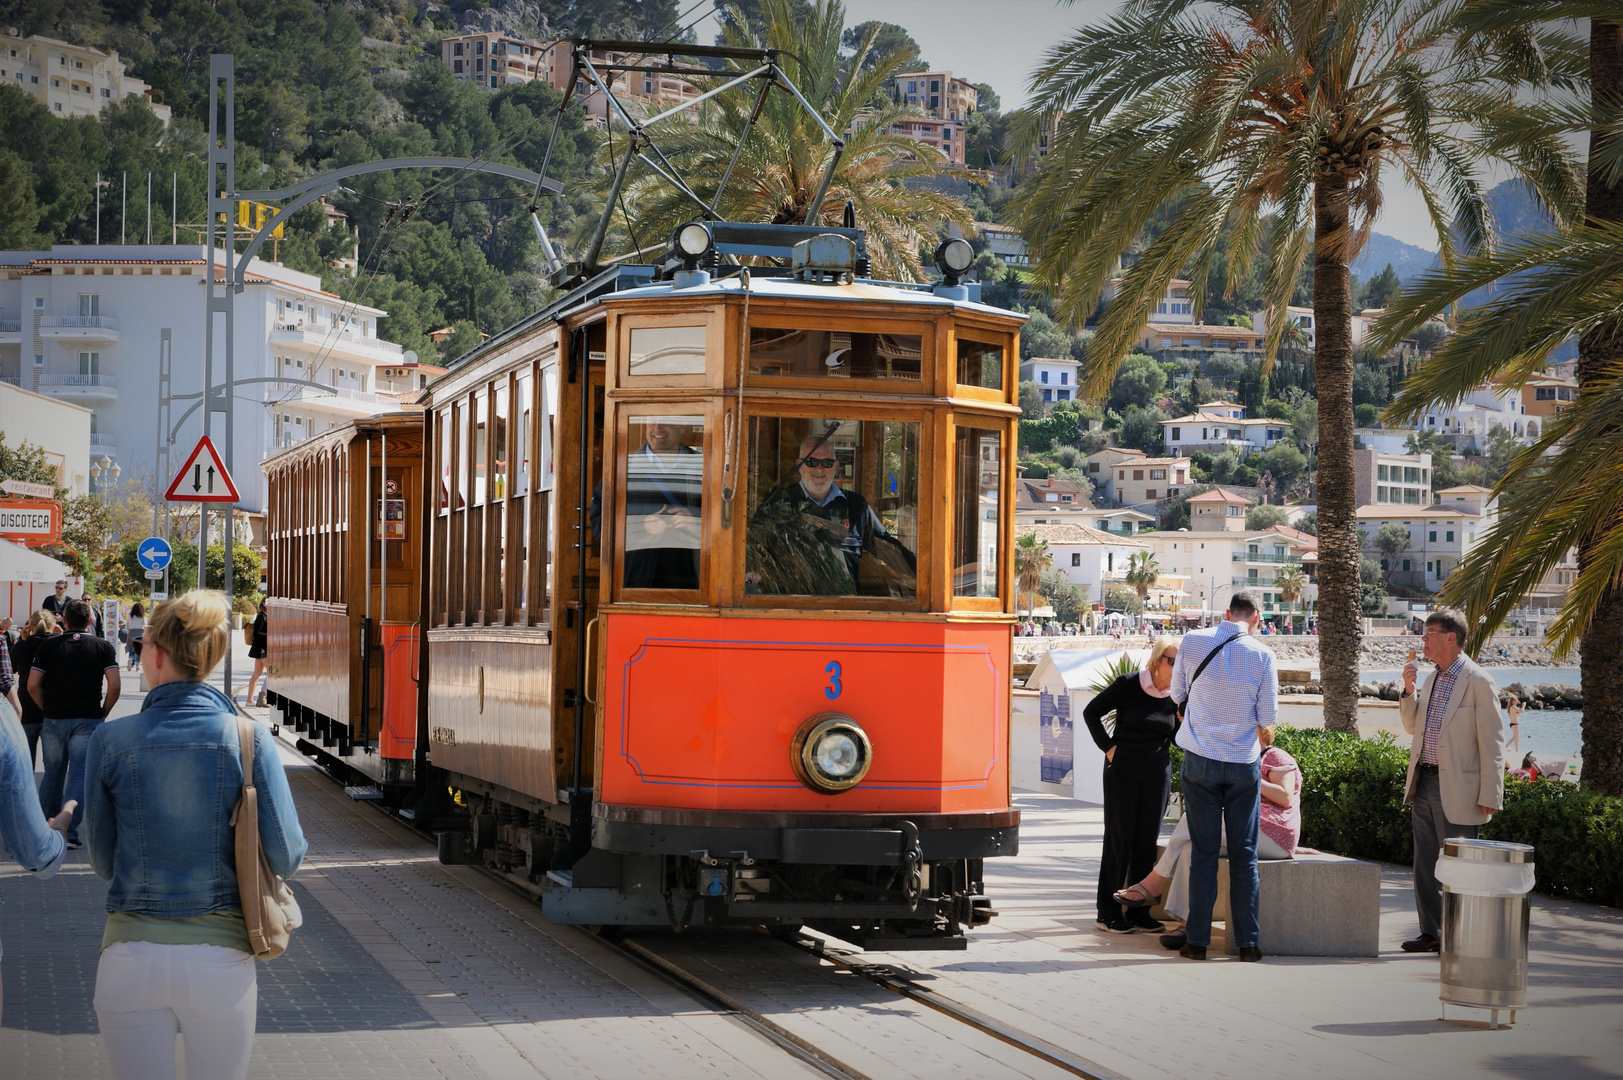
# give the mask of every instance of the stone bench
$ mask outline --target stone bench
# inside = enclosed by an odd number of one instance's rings
[[[1380,891],[1381,873],[1377,864],[1330,854],[1299,854],[1291,860],[1259,860],[1259,905],[1260,946],[1265,955],[1346,956],[1377,956],[1379,949]],[[1219,860],[1217,896],[1213,913],[1213,923],[1223,922],[1229,953],[1237,951],[1226,931],[1229,909],[1229,863],[1225,856]],[[1150,909],[1153,916],[1170,922],[1174,919],[1158,904]]]

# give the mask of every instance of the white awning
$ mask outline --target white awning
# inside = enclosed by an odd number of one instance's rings
[[[53,559],[10,541],[0,540],[0,581],[53,583],[59,579],[72,578],[73,574],[67,566]]]

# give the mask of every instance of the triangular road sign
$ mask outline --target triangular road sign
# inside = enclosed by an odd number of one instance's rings
[[[165,495],[166,501],[202,503],[209,502],[234,503],[240,500],[239,493],[216,448],[206,434],[199,441],[176,474]]]

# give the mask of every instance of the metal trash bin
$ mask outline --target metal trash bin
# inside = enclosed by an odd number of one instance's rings
[[[1493,1010],[1489,1028],[1497,1029],[1499,1010],[1509,1010],[1513,1024],[1516,1010],[1526,1007],[1527,957],[1530,910],[1529,895],[1534,883],[1533,847],[1523,844],[1479,839],[1445,838],[1435,874],[1442,885],[1443,912],[1441,948],[1440,1001],[1444,1003]]]

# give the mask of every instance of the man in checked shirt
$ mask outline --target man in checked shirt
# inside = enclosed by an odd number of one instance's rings
[[[1405,799],[1411,805],[1414,842],[1414,886],[1420,926],[1419,937],[1401,943],[1407,952],[1439,952],[1442,902],[1436,867],[1444,838],[1477,838],[1480,828],[1502,804],[1504,780],[1504,734],[1498,706],[1498,688],[1490,676],[1461,651],[1468,632],[1463,614],[1444,607],[1426,617],[1423,655],[1437,667],[1425,686],[1417,689],[1418,666],[1413,660],[1404,667],[1400,716],[1405,729],[1413,735]]]

